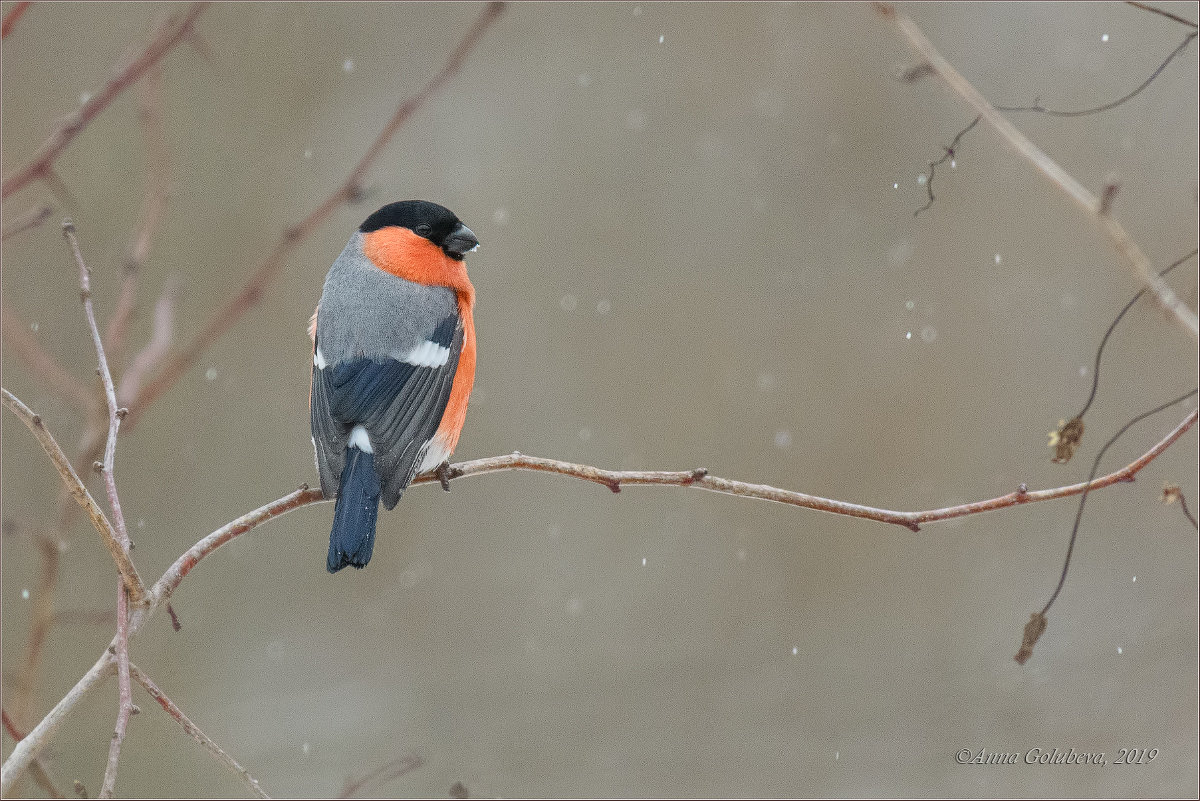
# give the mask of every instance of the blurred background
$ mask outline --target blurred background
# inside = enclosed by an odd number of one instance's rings
[[[365,201],[341,208],[289,257],[262,301],[119,441],[116,473],[142,576],[152,580],[205,533],[316,478],[308,427],[309,340],[304,332],[329,266],[361,219],[389,200],[422,197],[451,207],[483,240],[470,262],[481,358],[459,460],[518,451],[611,468],[690,469],[883,507],[916,510],[1081,481],[1103,441],[1133,416],[1196,386],[1196,343],[1149,302],[1138,303],[1111,339],[1081,452],[1070,465],[1051,465],[1046,434],[1084,403],[1100,336],[1139,285],[1086,215],[981,123],[936,172],[936,204],[921,216],[928,164],[975,115],[937,79],[898,80],[917,61],[894,26],[863,4],[521,3],[507,8],[454,77],[409,120],[367,175]],[[1077,503],[1066,499],[926,526],[922,532],[676,487],[607,489],[560,476],[512,472],[414,488],[380,522],[374,559],[365,571],[324,571],[332,505],[309,506],[259,528],[205,559],[174,595],[182,631],[160,614],[132,644],[133,660],[274,795],[447,795],[458,781],[473,795],[1193,796],[1197,791],[1197,536],[1178,508],[1158,501],[1167,481],[1198,506],[1194,431],[1137,477],[1089,498],[1071,575],[1030,664],[1013,662],[1024,623],[1055,587]],[[189,340],[293,226],[343,182],[400,102],[421,90],[483,9],[482,4],[214,4],[196,23],[202,47],[184,43],[166,56],[163,85],[171,197],[142,274],[131,349],[150,336],[154,299],[177,276],[176,348]],[[4,202],[4,225],[43,201],[56,207],[47,224],[4,242],[3,302],[72,374],[89,381],[95,365],[59,220],[76,219],[103,323],[117,302],[123,260],[143,201],[147,159],[134,88],[98,116],[55,163],[75,205],[35,183]],[[1189,29],[1122,4],[1003,4],[905,6],[940,51],[995,104],[1087,108],[1121,97],[1149,77]],[[1116,213],[1159,269],[1196,246],[1197,52],[1195,43],[1135,99],[1107,113],[1073,119],[1010,115],[1030,137],[1094,192],[1119,175]],[[175,4],[34,4],[3,43],[3,174],[25,164],[59,118],[97,90]],[[3,693],[10,700],[23,663],[42,561],[32,538],[53,516],[60,481],[24,425],[3,413]],[[129,795],[241,795],[245,790],[138,690],[117,789]],[[112,681],[72,718],[45,755],[56,778],[98,790],[117,705]],[[112,638],[112,620],[74,616],[51,631],[28,728],[81,676]],[[112,614],[115,571],[83,520],[68,531],[55,604],[61,612]],[[962,748],[991,751],[1160,749],[1142,766],[958,766]],[[2,378],[74,452],[84,422],[5,346]],[[1192,401],[1136,426],[1105,458],[1104,472],[1131,462],[1183,418]],[[1192,261],[1171,282],[1196,307],[1197,269]],[[1192,18],[1194,3],[1162,4]]]

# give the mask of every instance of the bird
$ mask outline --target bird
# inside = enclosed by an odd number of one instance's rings
[[[473,313],[476,292],[467,275],[464,256],[480,247],[478,238],[453,212],[437,203],[409,199],[383,205],[358,227],[328,272],[318,304],[309,324],[313,363],[310,396],[311,433],[323,497],[336,499],[326,567],[331,574],[349,565],[361,570],[372,558],[379,502],[391,511],[416,475],[437,469],[447,490],[446,467],[462,431],[475,373],[476,343]]]

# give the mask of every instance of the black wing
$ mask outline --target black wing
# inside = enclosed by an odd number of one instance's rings
[[[439,367],[418,366],[389,357],[379,361],[365,358],[331,364],[322,369],[313,368],[311,408],[311,424],[323,494],[328,498],[337,497],[347,441],[354,426],[361,425],[366,429],[375,455],[375,467],[381,483],[381,499],[386,509],[393,508],[412,479],[429,442],[438,428],[448,401],[462,347],[463,331],[459,317],[454,313],[439,324],[429,341],[450,349],[448,360]]]

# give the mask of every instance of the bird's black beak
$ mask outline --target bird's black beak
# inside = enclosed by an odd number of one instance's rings
[[[460,223],[443,242],[443,250],[450,256],[455,259],[461,260],[466,253],[475,250],[479,245],[479,241],[473,232],[468,228]]]

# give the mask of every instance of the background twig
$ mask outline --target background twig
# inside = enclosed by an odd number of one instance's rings
[[[0,197],[6,198],[34,180],[48,178],[51,174],[51,166],[61,153],[92,119],[111,103],[113,99],[135,82],[148,70],[189,34],[192,26],[208,4],[206,2],[193,3],[181,17],[172,17],[160,29],[144,51],[116,74],[109,82],[78,109],[63,119],[29,162],[10,176],[5,177],[0,185]]]
[[[883,7],[913,47],[951,88],[959,94],[1023,156],[1050,180],[1084,208],[1098,223],[1118,252],[1139,278],[1154,294],[1159,304],[1175,318],[1195,338],[1200,338],[1200,320],[1156,273],[1147,258],[1122,226],[1112,215],[1103,211],[1100,199],[1067,172],[1008,121],[960,74],[941,55],[914,22],[905,15],[888,6]]]
[[[117,304],[106,329],[105,340],[112,364],[124,365],[128,331],[135,309],[140,273],[149,256],[151,243],[165,213],[169,194],[169,162],[163,120],[163,68],[160,61],[149,70],[140,85],[139,100],[139,113],[146,153],[146,184],[140,213],[124,262],[124,273]]]

